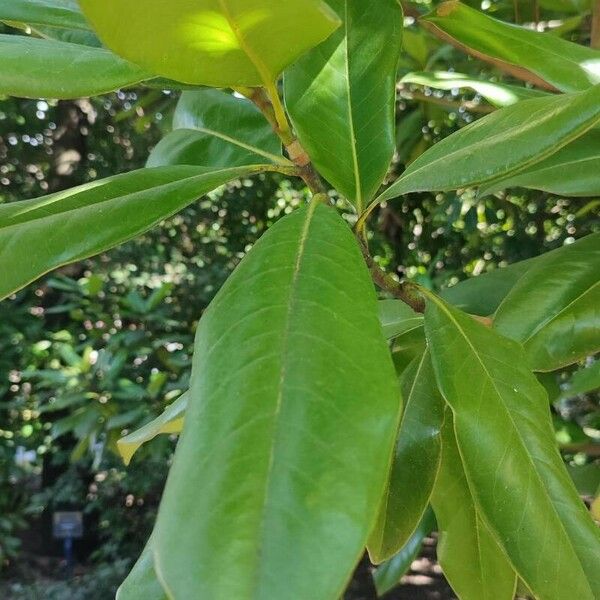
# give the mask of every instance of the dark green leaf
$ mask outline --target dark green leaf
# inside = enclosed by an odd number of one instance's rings
[[[508,555],[518,574],[539,598],[573,598],[592,600],[600,595],[600,533],[589,516],[566,471],[555,444],[546,394],[529,369],[527,359],[520,345],[448,305],[430,293],[425,318],[426,332],[438,385],[453,413],[456,438],[467,480],[478,510]]]
[[[376,563],[386,560],[395,554],[408,542],[420,523],[428,505],[438,471],[440,455],[440,432],[444,417],[444,402],[438,392],[428,350],[414,361],[401,376],[402,392],[405,405],[388,484],[384,494],[376,526],[370,537],[368,548],[372,560]]]
[[[361,212],[376,192],[386,174],[395,148],[394,126],[396,71],[401,48],[403,20],[401,7],[397,0],[380,0],[375,11],[370,0],[330,0],[331,7],[343,18],[343,26],[325,42],[300,59],[285,75],[285,92],[286,104],[301,142],[320,172]]]
[[[68,29],[89,30],[88,25],[80,10],[76,0],[5,0],[0,5],[0,21],[8,21],[27,24],[31,26],[37,26],[42,25]]]
[[[253,247],[202,317],[197,333],[189,404],[184,427],[163,498],[155,531],[157,569],[171,596],[178,598],[313,598],[337,600],[366,543],[385,484],[399,418],[400,392],[378,320],[374,289],[357,244],[349,228],[332,208],[313,204],[282,219]]]
[[[502,177],[507,177],[517,173],[553,154],[586,132],[600,120],[600,85],[582,93],[529,99],[490,114],[444,139],[417,158],[394,184],[374,201],[373,205],[411,192],[434,190],[446,191],[484,184]]]
[[[600,351],[600,281],[598,276],[600,272],[600,233],[585,237],[576,244],[566,246],[533,265],[506,296],[496,312],[493,324],[501,333],[520,342],[523,346],[534,370],[543,371],[552,371]]]
[[[74,98],[101,94],[148,79],[153,76],[137,66],[120,58],[108,50],[75,44],[16,35],[0,35],[0,94],[12,96],[34,98],[55,98],[59,99]]]
[[[188,400],[188,393],[185,393],[173,403],[166,408],[159,416],[139,429],[129,434],[118,440],[117,445],[119,451],[126,465],[128,465],[136,451],[145,443],[153,439],[160,434],[169,434],[178,433],[183,429],[184,416],[187,408]]]
[[[449,582],[461,600],[513,600],[516,586],[516,575],[503,550],[496,540],[474,500],[456,442],[452,417],[448,415],[442,431],[442,449],[441,466],[432,500],[440,536],[437,550],[439,562]]]
[[[339,25],[339,19],[322,0],[247,0],[243,2],[228,0],[131,0],[125,3],[121,0],[79,0],[83,11],[105,44],[120,55],[160,75],[184,82],[219,87],[271,85],[286,67],[305,52],[329,36]]]
[[[553,88],[567,92],[584,90],[600,82],[600,52],[581,45],[569,42],[547,33],[542,33],[494,19],[480,11],[469,7],[454,0],[438,5],[437,10],[422,19],[421,23],[440,37],[475,57],[489,62],[512,75],[543,87]]]
[[[281,143],[260,111],[247,99],[237,97],[219,90],[206,89],[195,92],[184,92],[176,108],[173,125],[174,131],[169,134],[158,144],[149,157],[147,166],[151,167],[176,164],[199,165],[216,167],[237,166],[252,164],[266,160],[274,163],[291,165],[292,163],[281,155]]]
[[[0,300],[52,269],[97,254],[136,236],[185,207],[196,199],[232,179],[269,169],[262,166],[216,170],[183,166],[139,170],[36,199],[0,205]]]
[[[435,527],[435,517],[432,509],[428,507],[421,521],[413,534],[402,549],[394,556],[379,566],[373,573],[373,577],[377,592],[380,597],[400,583],[402,578],[410,568],[411,564],[415,560],[419,553],[425,538]]]

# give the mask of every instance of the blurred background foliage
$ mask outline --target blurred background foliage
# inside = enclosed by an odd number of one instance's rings
[[[106,590],[81,575],[77,589],[82,598],[107,598],[139,551],[150,531],[175,442],[166,435],[143,447],[126,469],[116,452],[116,439],[155,417],[187,387],[194,330],[200,315],[239,260],[268,226],[306,198],[302,186],[275,174],[234,183],[201,200],[153,231],[106,254],[53,272],[0,305],[0,567],[9,579],[25,581],[31,565],[48,576],[56,563],[40,560],[42,554],[58,555],[60,549],[51,542],[49,515],[55,509],[82,509],[86,518],[86,537],[76,548],[79,560],[99,565]],[[539,254],[600,229],[598,198],[567,198],[517,189],[480,199],[472,189],[445,194],[417,193],[381,207],[372,221],[372,250],[382,267],[436,289]],[[167,130],[178,92],[139,88],[91,99],[64,102],[0,98],[0,202],[11,202],[46,194],[143,166],[150,150]],[[388,180],[392,181],[407,165],[432,144],[495,108],[478,94],[462,90],[439,91],[413,84],[400,84],[398,97],[397,152]],[[567,394],[561,389],[570,371],[543,377],[552,399],[558,438],[583,493],[591,493],[599,476],[597,444],[600,424],[600,405],[597,393]],[[590,19],[587,0],[546,0],[523,2],[469,2],[507,21],[524,23],[583,44],[589,43]],[[412,16],[432,4],[408,2],[404,52],[398,79],[413,71],[453,70],[476,78],[515,83],[486,65],[466,57],[417,27]],[[14,584],[5,595],[16,598],[80,598],[46,585],[44,589]]]

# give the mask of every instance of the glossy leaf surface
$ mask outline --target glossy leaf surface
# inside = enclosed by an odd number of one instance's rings
[[[405,334],[415,329],[423,326],[423,315],[416,313],[413,309],[400,300],[388,299],[378,301],[379,317],[384,336],[388,339],[392,339],[400,335]]]
[[[569,477],[555,445],[546,393],[528,368],[528,360],[519,345],[446,304],[431,293],[429,297],[425,318],[427,335],[438,385],[453,413],[455,434],[467,480],[478,510],[508,555],[516,571],[537,597],[552,599],[577,598],[592,600],[600,595],[600,532],[590,518]]]
[[[514,76],[540,86],[567,92],[584,90],[600,82],[600,52],[579,44],[572,43],[547,33],[542,33],[492,18],[480,11],[453,0],[439,5],[435,11],[422,19],[421,23],[440,37],[475,57],[488,62]]]
[[[7,21],[27,24],[33,26],[49,26],[70,29],[88,30],[89,27],[79,8],[76,0],[4,0],[0,5],[0,21]]]
[[[315,204],[299,209],[275,224],[243,260],[202,317],[197,333],[188,412],[159,512],[156,530],[157,572],[171,596],[185,598],[204,597],[216,600],[235,598],[337,600],[364,547],[387,479],[401,403],[399,388],[378,319],[374,289],[357,244],[349,228],[333,208]]]
[[[185,393],[179,398],[165,409],[162,414],[139,429],[119,439],[117,443],[118,449],[126,465],[129,464],[133,456],[143,444],[153,439],[160,434],[171,434],[181,432],[188,403],[188,393]]]
[[[553,154],[583,134],[600,120],[600,85],[586,92],[530,99],[497,111],[454,133],[432,147],[416,159],[396,182],[375,200],[374,204],[411,192],[435,190],[444,191],[479,185],[517,173]]]
[[[215,87],[254,86],[271,84],[285,68],[305,52],[329,36],[339,25],[339,19],[322,0],[168,0],[130,0],[125,3],[120,0],[80,0],[80,4],[86,16],[105,44],[120,55],[160,75],[191,84],[201,84]]]
[[[491,183],[482,193],[489,193],[513,187],[521,187],[540,190],[561,196],[584,197],[600,195],[600,179],[598,175],[600,171],[600,130],[592,129],[551,156],[520,173],[510,178]]]
[[[152,535],[138,560],[127,577],[123,582],[117,591],[115,600],[168,600],[167,595],[159,582],[154,568],[153,547],[153,539]]]
[[[281,143],[260,111],[248,99],[236,97],[220,90],[205,89],[195,92],[184,92],[179,101],[174,115],[173,124],[174,131],[163,138],[150,155],[147,165],[151,167],[176,164],[199,165],[217,167],[249,165],[264,161],[289,165],[293,164],[281,155]]]
[[[343,20],[343,26],[326,41],[298,61],[285,75],[285,97],[287,107],[300,140],[318,169],[327,180],[361,211],[372,198],[385,177],[395,148],[395,90],[397,66],[401,48],[403,20],[402,11],[398,0],[380,0],[375,10],[370,0],[331,0],[330,4]]]
[[[406,545],[419,525],[427,508],[438,472],[440,453],[440,433],[444,418],[444,402],[438,392],[429,354],[426,350],[422,355],[415,360],[401,376],[401,386],[405,406],[399,431],[390,475],[375,528],[370,538],[368,548],[372,561],[378,563],[388,559]]]
[[[20,97],[68,99],[101,94],[148,79],[152,76],[137,66],[117,56],[108,50],[68,43],[16,35],[0,35],[0,94]]]
[[[432,499],[440,536],[437,549],[438,559],[446,577],[461,600],[513,600],[516,585],[516,575],[504,551],[499,545],[475,503],[467,480],[459,451],[456,442],[451,416],[449,414],[442,431],[442,453],[440,470]]]
[[[393,588],[400,583],[402,578],[409,570],[413,561],[417,558],[425,538],[435,529],[436,523],[432,509],[428,507],[423,518],[415,531],[406,544],[398,553],[388,560],[377,567],[373,573],[373,578],[378,595],[381,596]]]
[[[156,169],[144,169],[113,177],[40,198],[0,205],[0,299],[4,298],[52,269],[97,254],[134,237],[188,205],[196,199],[232,179],[265,170],[265,167],[247,167],[212,171],[197,167],[167,167]],[[27,255],[27,262],[21,259]]]
[[[576,244],[565,246],[558,252],[536,263],[508,294],[498,309],[494,321],[495,327],[503,334],[520,342],[523,346],[534,370],[550,371],[575,362],[600,350],[600,234],[592,234],[582,239]]]
[[[468,88],[475,91],[493,105],[500,108],[512,105],[524,99],[547,95],[542,91],[501,83],[477,79],[460,73],[444,71],[436,71],[434,72],[410,72],[399,81],[404,84],[415,84],[434,89],[449,90]]]

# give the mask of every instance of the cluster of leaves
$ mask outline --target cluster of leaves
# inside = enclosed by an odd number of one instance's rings
[[[382,570],[387,583],[432,527],[430,504],[441,534],[440,559],[445,573],[460,598],[513,598],[519,580],[536,598],[598,597],[599,535],[558,455],[548,407],[549,396],[560,406],[565,394],[586,394],[597,384],[598,320],[599,233],[574,242],[575,225],[556,226],[545,210],[569,221],[571,205],[547,196],[593,198],[597,193],[599,94],[596,51],[542,32],[512,25],[455,1],[443,3],[404,33],[416,42],[427,32],[530,86],[518,86],[446,72],[406,72],[401,85],[444,89],[473,88],[487,103],[470,102],[471,113],[491,113],[431,145],[404,143],[398,158],[407,168],[378,196],[394,152],[395,96],[403,23],[401,6],[390,0],[373,11],[358,0],[255,2],[251,6],[148,2],[142,6],[81,0],[82,14],[72,2],[14,2],[0,18],[26,24],[47,39],[6,35],[0,42],[6,67],[0,83],[8,94],[68,98],[134,84],[225,87],[235,92],[200,89],[183,92],[175,111],[172,130],[152,151],[147,168],[42,198],[0,206],[0,258],[6,258],[0,296],[10,295],[49,270],[94,255],[143,232],[228,181],[274,172],[301,178],[313,195],[311,202],[274,223],[218,292],[198,324],[189,389],[154,422],[119,441],[126,460],[147,438],[182,430],[152,538],[118,595],[123,599],[208,596],[337,598],[365,545],[375,563],[395,557]],[[380,205],[407,196],[403,209],[418,220],[425,210],[439,237],[448,223],[509,235],[518,228],[552,243],[567,233],[567,246],[435,293],[446,259],[458,264],[457,273],[484,269],[458,260],[445,247],[414,263],[411,280],[399,282],[379,267],[398,259],[391,254],[378,261],[369,254],[367,220]],[[77,402],[105,397],[94,348],[70,355],[67,366],[84,375]],[[127,428],[140,417],[139,410],[103,414],[96,404],[85,403],[90,420]],[[537,190],[545,205],[533,227],[516,227],[536,197],[528,192],[514,199],[505,192],[516,187]],[[133,400],[156,399],[169,383],[158,368]],[[344,221],[327,203],[331,197],[318,171],[354,213]],[[592,361],[553,396],[553,384],[586,360]],[[388,293],[401,298],[376,304],[371,277]],[[159,286],[152,297],[132,300],[136,311],[169,293]],[[412,58],[435,62],[425,42]],[[580,430],[586,440],[597,433],[591,417]],[[170,383],[182,392],[186,382],[175,368]],[[578,209],[581,217],[598,206],[592,198]],[[115,397],[135,386],[130,372]],[[98,285],[90,273],[82,282],[88,293]],[[284,110],[276,80],[284,70]],[[51,72],[40,78],[41,64],[50,55]],[[442,94],[438,107],[456,106]],[[409,89],[407,100],[428,99]],[[9,260],[31,249],[27,261]],[[411,232],[423,236],[423,218]],[[377,317],[392,348],[391,358]],[[117,352],[123,336],[114,330]]]

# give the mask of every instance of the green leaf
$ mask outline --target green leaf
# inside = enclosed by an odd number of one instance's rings
[[[552,371],[577,361],[600,350],[600,282],[598,276],[600,272],[600,232],[585,237],[576,244],[564,246],[560,251],[546,257],[531,267],[506,296],[496,312],[493,325],[504,335],[520,342],[523,346],[533,369],[537,371]]]
[[[89,257],[109,249],[140,234],[183,208],[199,197],[233,179],[270,169],[263,166],[216,170],[182,166],[138,170],[81,186],[41,198],[0,205],[0,300],[54,268]]]
[[[115,55],[108,50],[75,44],[16,35],[0,35],[0,94],[19,97],[68,99],[101,94],[138,83],[153,76],[137,66]]]
[[[185,393],[170,405],[156,418],[139,429],[123,437],[117,441],[117,447],[126,465],[128,465],[136,451],[145,443],[153,439],[160,434],[167,434],[180,433],[183,427],[184,417],[187,408],[188,400],[188,393]]]
[[[434,72],[410,72],[399,81],[404,84],[415,84],[435,89],[451,91],[449,90],[468,88],[475,91],[493,105],[500,108],[512,105],[524,99],[548,95],[541,91],[502,83],[480,80],[460,73],[444,71]]]
[[[600,170],[600,133],[599,129],[593,129],[542,161],[510,178],[490,183],[486,189],[480,191],[480,196],[513,187],[519,187],[542,190],[556,195],[578,197],[586,197],[600,195],[600,181],[598,177]]]
[[[391,339],[410,332],[415,329],[423,326],[423,315],[417,313],[405,303],[399,300],[387,299],[378,301],[379,317],[385,339]]]
[[[497,111],[454,133],[433,146],[414,161],[397,181],[374,201],[370,208],[382,202],[411,192],[436,190],[445,191],[484,184],[502,177],[508,177],[521,171],[551,155],[583,134],[600,121],[600,84],[586,92],[530,99]]]
[[[160,508],[156,529],[156,565],[162,582],[174,598],[310,598],[337,600],[364,548],[387,477],[399,417],[400,395],[389,353],[378,322],[376,297],[370,277],[351,231],[334,209],[314,202],[277,222],[247,255],[203,315],[197,332],[189,405],[182,434]]]
[[[478,510],[508,555],[516,571],[538,598],[573,598],[592,600],[600,596],[600,533],[589,516],[572,483],[556,448],[546,393],[529,369],[527,359],[520,345],[448,305],[427,291],[429,299],[425,317],[426,332],[438,385],[453,413],[456,438],[467,480]]]
[[[465,472],[453,429],[452,417],[448,415],[442,431],[442,453],[440,470],[432,499],[432,503],[438,524],[439,540],[437,549],[438,559],[448,581],[461,600],[513,600],[516,584],[516,575],[507,557],[488,526],[474,500]]]
[[[89,30],[89,27],[75,0],[8,0],[0,3],[0,21],[6,21],[22,23],[32,26],[42,25],[68,29]]]
[[[440,432],[444,418],[444,402],[438,392],[428,350],[414,360],[401,377],[402,390],[405,406],[397,441],[394,458],[387,487],[383,497],[376,525],[369,540],[368,549],[373,562],[378,563],[388,559],[408,543],[422,519],[428,505],[437,475],[440,457]]]
[[[435,517],[432,509],[428,507],[421,521],[413,534],[402,549],[394,556],[374,570],[373,577],[378,596],[382,596],[401,582],[402,577],[407,573],[412,563],[418,555],[422,546],[424,539],[435,529]]]
[[[564,387],[560,395],[561,399],[568,399],[580,394],[586,394],[600,389],[600,360],[595,360],[590,364],[576,371],[571,377]]]
[[[141,555],[129,574],[117,591],[116,600],[168,600],[168,597],[158,580],[154,567],[153,550],[153,536],[151,536]]]
[[[584,90],[600,82],[600,52],[581,45],[569,42],[557,37],[494,19],[479,11],[454,0],[440,4],[434,12],[421,19],[420,23],[439,37],[475,57],[490,63],[513,76],[546,88],[568,92]]]
[[[121,0],[80,0],[81,8],[104,43],[120,55],[160,75],[187,83],[222,87],[271,85],[286,67],[308,50],[329,36],[339,25],[339,19],[322,0],[168,0],[130,0],[124,4]]]
[[[502,267],[481,275],[467,279],[449,288],[444,289],[440,294],[443,299],[466,312],[482,316],[489,316],[496,312],[503,300],[524,274],[534,266],[545,260],[549,264],[560,256],[566,247],[561,247],[536,257],[515,263],[506,267]],[[585,237],[567,247],[578,249],[581,244],[587,244]]]
[[[266,160],[273,163],[293,165],[281,155],[281,143],[264,117],[252,102],[244,98],[239,98],[219,90],[207,89],[194,92],[184,92],[179,101],[175,112],[173,126],[174,130],[159,142],[149,157],[147,166],[151,167],[177,164],[198,165],[218,167],[250,165]]]
[[[325,42],[300,59],[285,75],[285,94],[286,104],[300,141],[323,176],[361,211],[373,197],[386,174],[395,148],[395,88],[397,67],[401,48],[403,21],[402,10],[397,0],[380,0],[375,11],[370,0],[331,0],[330,4],[343,19],[343,26]]]

